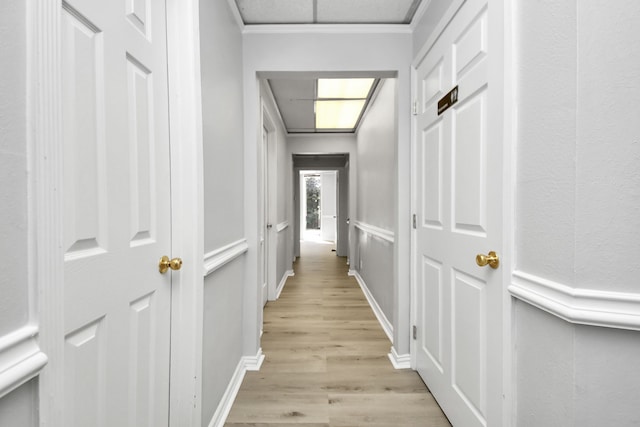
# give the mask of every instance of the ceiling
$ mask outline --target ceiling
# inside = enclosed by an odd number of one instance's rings
[[[235,0],[242,19],[245,25],[284,24],[410,24],[422,0]]]
[[[333,129],[329,128],[320,129],[316,127],[316,107],[315,102],[318,96],[317,89],[317,77],[307,75],[303,76],[281,78],[275,77],[267,80],[273,94],[281,116],[288,133],[321,133],[344,132],[354,132],[358,125],[361,117],[375,92],[377,85],[377,79],[374,79],[374,84],[366,99],[363,109],[360,114],[354,128],[350,129],[340,128]]]
[[[380,24],[385,25],[410,24],[420,5],[429,0],[234,0],[241,18],[246,27],[258,28],[265,25],[294,25],[299,24],[324,25],[348,24],[346,25]],[[289,133],[316,133],[314,99],[316,95],[316,76],[297,77],[285,76],[270,76],[268,80],[282,118]],[[326,129],[321,132],[343,132],[346,130]],[[347,77],[384,77],[380,76],[351,75]],[[368,99],[366,105],[370,104]]]

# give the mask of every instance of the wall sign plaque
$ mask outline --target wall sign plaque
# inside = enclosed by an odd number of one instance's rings
[[[451,91],[438,101],[438,115],[441,115],[443,113],[458,101],[458,86],[455,86]]]

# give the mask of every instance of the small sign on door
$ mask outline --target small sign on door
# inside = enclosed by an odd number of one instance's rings
[[[438,102],[438,115],[441,115],[443,113],[458,101],[458,86],[456,86],[448,93],[442,98]]]

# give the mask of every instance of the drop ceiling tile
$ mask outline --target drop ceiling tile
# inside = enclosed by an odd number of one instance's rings
[[[239,11],[245,24],[277,24],[300,23],[314,23],[313,0],[236,0]],[[221,0],[212,0],[216,2]]]
[[[406,19],[409,12],[413,13],[414,0],[317,0],[317,23],[324,23],[407,23]]]
[[[277,101],[283,101],[291,99],[300,99],[313,100],[315,96],[315,79],[269,79],[269,84],[274,95]]]
[[[313,130],[315,125],[314,103],[315,89],[315,79],[270,79],[269,83],[287,130],[294,131]]]
[[[278,106],[287,130],[292,132],[309,131],[313,131],[315,127],[315,122],[314,105],[313,101],[293,101],[278,102]]]

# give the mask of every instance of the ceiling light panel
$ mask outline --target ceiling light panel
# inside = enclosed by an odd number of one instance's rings
[[[354,100],[326,101],[318,100],[316,103],[316,129],[347,129],[352,130],[356,125],[366,101],[364,100]]]
[[[346,98],[359,99],[367,98],[375,79],[371,78],[350,78],[346,79],[318,79],[318,98],[323,99],[342,99]]]
[[[289,24],[314,23],[314,13],[313,0],[236,0],[239,11],[245,24]]]
[[[415,10],[416,5],[420,1],[412,0],[352,0],[348,1],[342,0],[317,0],[317,23],[383,23],[398,24],[409,23]]]

